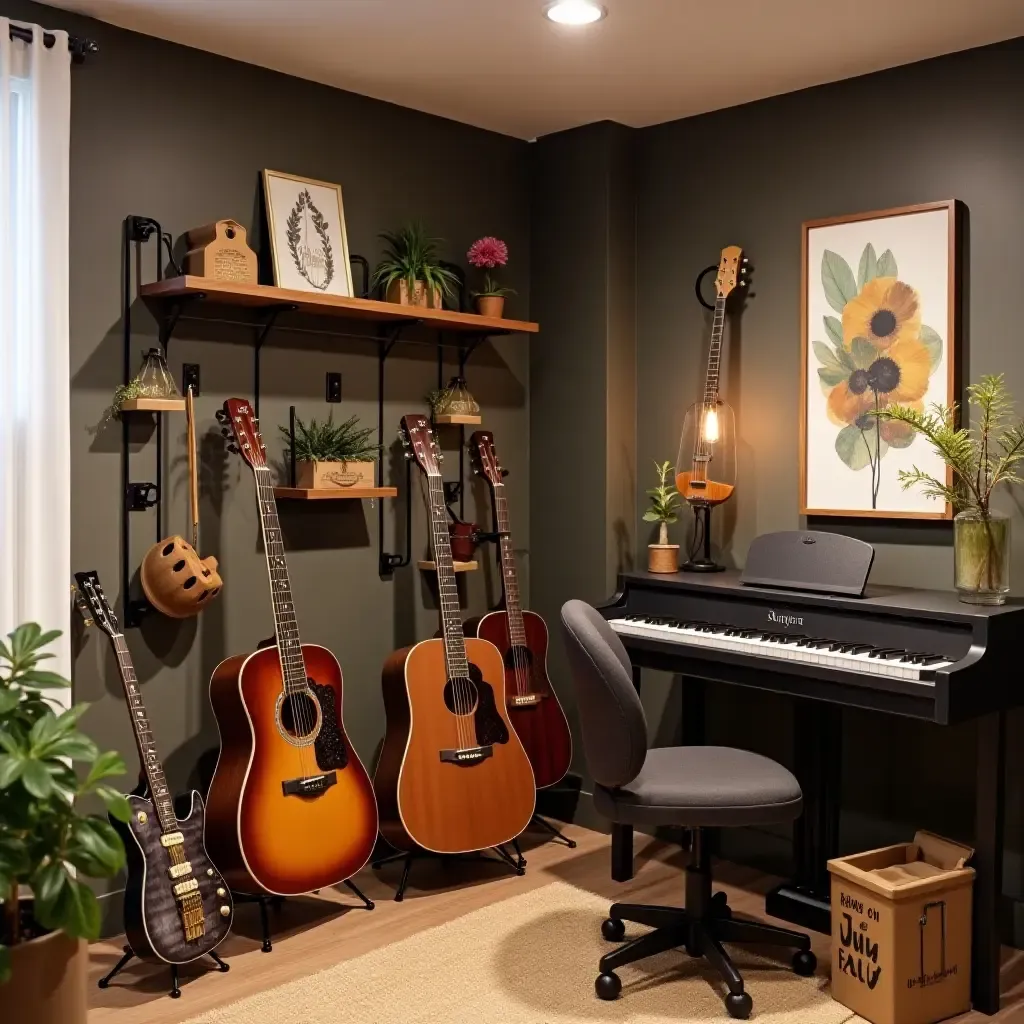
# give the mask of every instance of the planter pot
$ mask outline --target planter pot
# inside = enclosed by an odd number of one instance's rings
[[[375,479],[375,462],[306,461],[296,461],[296,487],[315,489],[340,489],[356,487],[373,487]]]
[[[966,603],[986,605],[1003,605],[1009,592],[1010,520],[1004,515],[992,512],[986,520],[975,512],[962,512],[954,517],[954,544],[955,584],[960,600]]]
[[[502,318],[505,298],[502,296],[478,296],[476,300],[476,305],[478,314],[484,316],[498,319]]]
[[[438,289],[428,290],[424,282],[416,280],[414,294],[410,296],[407,284],[404,280],[391,282],[386,293],[386,301],[398,304],[427,308],[441,309],[443,296]]]
[[[28,1024],[87,1024],[87,989],[88,948],[85,941],[68,937],[62,932],[54,932],[14,947],[10,950],[12,973],[10,979],[0,986],[0,1020]]]
[[[659,544],[652,544],[648,546],[649,552],[649,571],[653,573],[674,573],[678,571],[679,561],[679,545],[669,544],[665,545]]]

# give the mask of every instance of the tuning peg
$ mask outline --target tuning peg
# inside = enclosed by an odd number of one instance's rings
[[[235,444],[229,444],[226,449],[231,453],[236,454],[240,454],[240,448]]]
[[[749,263],[749,259],[746,257],[744,257],[741,262],[745,265]]]
[[[445,457],[443,453],[438,452],[437,454],[436,452],[436,457],[438,462],[443,462]]]

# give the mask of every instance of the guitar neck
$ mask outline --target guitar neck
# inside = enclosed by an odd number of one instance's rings
[[[432,547],[438,584],[442,632],[444,641],[446,665],[449,679],[467,678],[469,674],[469,669],[462,623],[461,610],[447,524],[448,520],[441,479],[439,475],[427,474]]]
[[[162,766],[158,757],[150,724],[130,655],[123,633],[112,635],[112,642],[118,662],[119,672],[129,709],[140,758],[140,763],[147,780],[151,799],[156,810],[162,831],[168,833],[178,831],[178,824]]]
[[[718,401],[720,359],[724,329],[726,296],[719,296],[716,301],[706,377],[704,395],[704,406],[712,406]]]
[[[493,496],[497,530],[499,534],[499,554],[505,606],[509,629],[509,638],[513,645],[526,646],[526,636],[519,590],[517,569],[511,537],[505,486],[503,482],[493,483]]]
[[[275,631],[285,689],[289,693],[307,690],[307,680],[284,546],[270,472],[267,467],[254,467],[262,534],[267,562],[275,625]]]

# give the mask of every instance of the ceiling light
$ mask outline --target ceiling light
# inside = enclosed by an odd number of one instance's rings
[[[548,19],[560,24],[575,26],[587,25],[606,17],[607,11],[603,6],[591,0],[559,0],[550,4],[545,9],[545,13]]]

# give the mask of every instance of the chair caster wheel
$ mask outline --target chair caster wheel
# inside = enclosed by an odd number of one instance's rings
[[[725,1001],[725,1007],[730,1017],[737,1019],[748,1019],[752,1011],[752,998],[745,992],[741,993],[731,993],[726,996]]]
[[[792,968],[797,975],[805,977],[811,976],[814,972],[817,965],[817,961],[815,956],[810,950],[801,950],[794,954],[792,961]]]
[[[600,999],[608,1001],[615,1000],[620,995],[622,984],[618,976],[615,973],[609,972],[598,976],[595,983],[595,990],[597,995]]]
[[[622,941],[625,931],[625,927],[622,921],[617,919],[607,918],[602,923],[601,927],[603,938],[610,942],[617,942]]]

